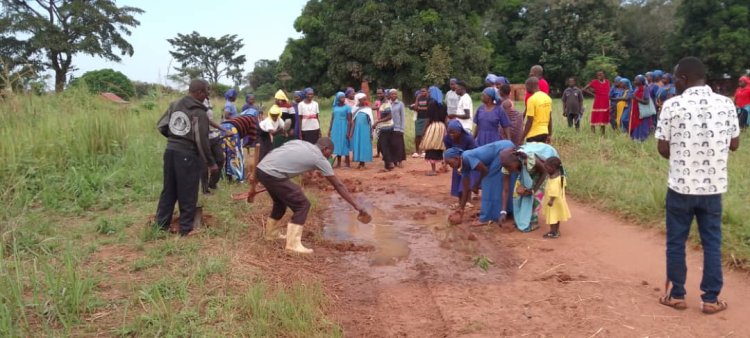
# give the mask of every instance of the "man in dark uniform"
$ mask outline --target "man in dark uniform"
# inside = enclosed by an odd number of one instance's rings
[[[208,96],[210,88],[207,80],[197,79],[190,82],[188,95],[170,105],[160,121],[158,126],[160,130],[168,139],[166,149],[163,157],[164,161],[163,170],[164,177],[163,186],[157,210],[156,221],[162,230],[167,230],[172,220],[172,216],[175,203],[179,202],[180,217],[179,222],[179,233],[183,236],[189,235],[193,230],[193,223],[196,212],[200,179],[205,165],[212,172],[217,172],[219,169],[212,155],[209,143],[209,122],[207,114],[207,108],[203,103]]]

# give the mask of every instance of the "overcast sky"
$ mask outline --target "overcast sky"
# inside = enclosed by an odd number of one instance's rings
[[[245,72],[251,71],[255,62],[260,59],[277,59],[283,51],[288,38],[302,36],[293,29],[293,21],[300,15],[307,0],[246,1],[234,0],[200,1],[192,0],[176,1],[172,0],[119,0],[118,6],[134,6],[142,9],[146,12],[136,18],[142,23],[132,31],[132,35],[126,39],[134,46],[134,56],[124,58],[118,63],[84,55],[75,55],[73,62],[78,69],[73,75],[79,76],[87,71],[105,68],[111,68],[124,73],[132,80],[165,83],[166,76],[176,72],[169,69],[172,58],[169,53],[170,45],[165,39],[174,37],[179,33],[187,34],[196,31],[205,36],[219,37],[225,34],[236,34],[244,41],[244,48],[239,52],[246,56]],[[226,78],[223,82],[230,84]]]

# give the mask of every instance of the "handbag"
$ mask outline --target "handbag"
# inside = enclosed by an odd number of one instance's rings
[[[649,100],[647,104],[643,104],[639,102],[638,103],[639,111],[639,115],[640,119],[643,119],[656,115],[656,109],[654,104],[653,99],[649,98]]]

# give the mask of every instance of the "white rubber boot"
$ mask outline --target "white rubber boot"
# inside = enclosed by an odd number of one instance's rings
[[[281,233],[280,228],[279,221],[269,217],[266,222],[264,229],[264,234],[265,240],[269,241],[273,241],[277,239],[284,239],[287,237]]]
[[[303,232],[303,226],[291,223],[289,223],[287,227],[286,245],[286,249],[292,251],[305,254],[309,254],[313,252],[313,250],[307,248],[302,245],[301,240]]]

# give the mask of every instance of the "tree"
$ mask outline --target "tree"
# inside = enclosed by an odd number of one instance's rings
[[[264,84],[274,84],[276,81],[276,76],[278,75],[278,71],[279,61],[275,60],[262,59],[255,62],[253,71],[248,75],[249,81],[249,85],[254,89],[258,88]]]
[[[0,91],[10,92],[19,91],[24,89],[25,85],[34,80],[38,75],[42,68],[39,60],[35,58],[35,54],[27,41],[18,40],[14,37],[0,36]]]
[[[171,44],[173,49],[170,53],[181,66],[175,68],[181,76],[186,76],[196,70],[200,70],[201,77],[205,77],[213,83],[218,83],[221,78],[225,76],[232,80],[237,87],[242,83],[243,66],[246,61],[245,55],[236,55],[244,45],[241,39],[235,34],[223,36],[219,38],[205,37],[194,31],[190,34],[179,34],[174,38],[166,40]]]
[[[45,65],[55,71],[55,90],[61,93],[66,83],[67,75],[73,68],[73,56],[80,53],[120,62],[122,55],[133,56],[133,47],[124,39],[131,34],[130,28],[136,27],[141,23],[134,17],[144,11],[138,8],[127,6],[118,7],[113,0],[94,0],[90,1],[74,0],[27,1],[23,0],[0,0],[3,10],[0,17],[10,23],[10,31],[30,34],[29,42],[33,49],[41,51],[46,60]],[[115,50],[120,50],[120,55],[115,54]]]
[[[493,48],[482,27],[482,15],[486,5],[475,1],[460,1],[440,0],[427,3],[410,1],[393,1],[387,2],[371,0],[358,2],[339,0],[309,1],[295,22],[295,29],[303,34],[302,38],[289,40],[280,60],[280,70],[293,75],[292,86],[314,85],[325,96],[344,86],[357,86],[363,79],[372,82],[377,86],[398,88],[405,91],[410,91],[436,79],[434,74],[426,76],[430,72],[436,72],[437,68],[427,69],[429,56],[433,55],[433,47],[440,45],[444,47],[438,52],[444,65],[450,65],[451,71],[450,75],[460,77],[473,86],[479,86],[488,67]],[[439,74],[438,78],[443,78],[445,74]]]
[[[724,74],[737,75],[743,74],[750,64],[750,55],[747,51],[747,46],[750,46],[750,0],[694,0],[682,2],[677,11],[677,16],[679,20],[678,29],[672,40],[671,53],[674,60],[690,55],[698,56],[706,64],[711,78],[721,78]]]
[[[675,17],[676,9],[680,1],[666,0],[632,0],[623,4],[618,12],[614,29],[621,38],[621,48],[627,51],[627,55],[621,60],[619,70],[625,74],[634,74],[643,73],[649,70],[659,69],[668,70],[673,63],[668,54],[668,47],[671,36],[670,32],[674,32],[676,28],[676,21]]]
[[[441,45],[437,45],[432,48],[430,53],[424,53],[423,56],[427,61],[426,62],[424,79],[429,84],[435,84],[439,85],[446,82],[451,75],[451,60],[448,48]]]
[[[110,69],[103,69],[84,73],[81,77],[71,81],[71,86],[76,86],[85,83],[90,93],[97,94],[105,92],[111,92],[126,100],[136,96],[135,88],[130,79],[121,72]]]
[[[529,24],[525,29],[525,34],[523,38],[518,44],[521,53],[530,56],[526,60],[531,60],[538,55],[538,62],[545,67],[545,77],[551,82],[561,87],[568,76],[579,74],[588,61],[595,56],[604,56],[622,60],[624,54],[618,37],[612,29],[614,15],[620,4],[619,0],[534,0],[529,2],[525,17]]]

